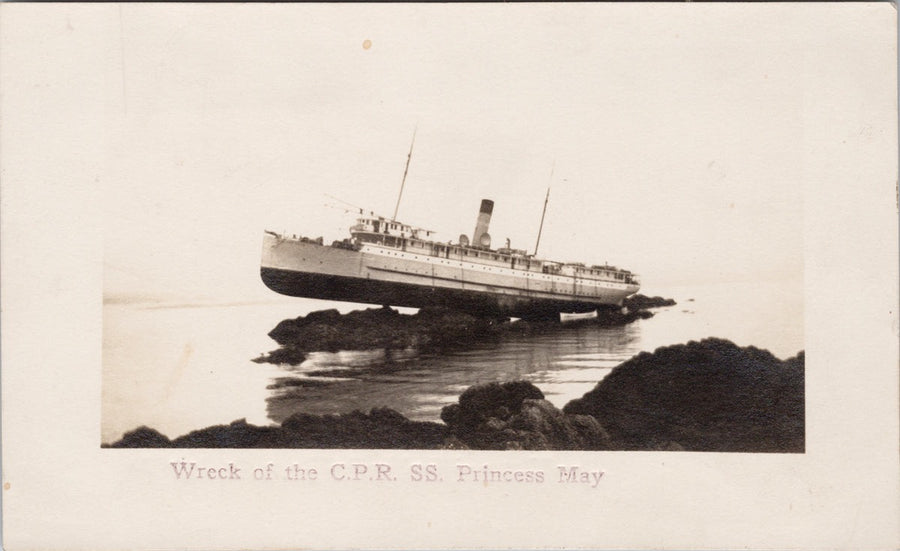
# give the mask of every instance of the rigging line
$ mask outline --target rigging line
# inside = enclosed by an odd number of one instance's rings
[[[324,193],[325,196],[353,208],[354,210],[358,210],[361,214],[363,212],[363,208],[343,200],[328,193]]]

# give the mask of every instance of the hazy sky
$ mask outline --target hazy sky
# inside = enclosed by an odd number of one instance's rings
[[[389,216],[393,210],[414,128],[418,132],[398,219],[438,231],[445,240],[472,233],[481,197],[496,201],[490,232],[498,246],[508,237],[514,247],[533,250],[546,188],[553,186],[539,256],[556,260],[614,264],[642,274],[646,293],[656,284],[762,277],[803,276],[803,199],[801,160],[805,140],[813,139],[804,128],[805,101],[839,72],[815,56],[817,44],[796,30],[797,9],[791,17],[773,17],[771,11],[660,7],[657,18],[627,5],[576,5],[404,6],[187,6],[165,13],[153,6],[123,5],[109,41],[119,46],[101,60],[108,100],[108,162],[105,172],[104,293],[257,298],[269,295],[257,276],[263,228],[342,239],[353,222],[326,194]]]

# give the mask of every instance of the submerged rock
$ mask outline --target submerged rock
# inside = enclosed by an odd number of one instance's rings
[[[586,414],[595,417],[609,433],[615,448],[634,450],[678,449],[694,451],[779,452],[804,452],[804,357],[802,352],[794,358],[782,362],[769,352],[751,346],[742,348],[727,340],[710,338],[697,342],[660,348],[651,354],[644,352],[617,367],[591,391],[566,405],[562,411],[572,414]]]

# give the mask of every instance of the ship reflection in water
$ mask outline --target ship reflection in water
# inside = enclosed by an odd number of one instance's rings
[[[639,351],[639,330],[637,325],[610,328],[559,326],[538,334],[505,336],[501,342],[479,344],[469,349],[435,355],[420,355],[413,350],[383,350],[329,353],[323,352],[313,353],[299,366],[281,366],[285,373],[270,385],[271,394],[267,400],[269,417],[278,423],[297,411],[313,413],[345,413],[357,408],[364,411],[387,405],[414,420],[440,420],[440,411],[444,406],[455,402],[465,389],[478,383],[524,379],[534,382],[557,408],[590,390],[614,367]]]

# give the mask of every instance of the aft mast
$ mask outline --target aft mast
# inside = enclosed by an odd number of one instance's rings
[[[394,212],[392,217],[392,221],[396,221],[397,216],[401,199],[410,162],[414,144],[417,128],[415,128],[414,131],[410,148],[403,176],[401,183],[401,186]]]
[[[537,255],[539,245],[547,206],[549,198],[550,186],[548,185],[547,193],[546,193],[544,206],[543,207],[540,225],[534,252],[534,255]],[[551,167],[550,180],[551,185],[552,183],[552,178],[555,167],[555,160]]]
[[[534,255],[537,254],[541,236],[546,210],[549,198],[550,188],[548,187],[543,208],[541,220],[537,237],[536,246],[535,245]]]

